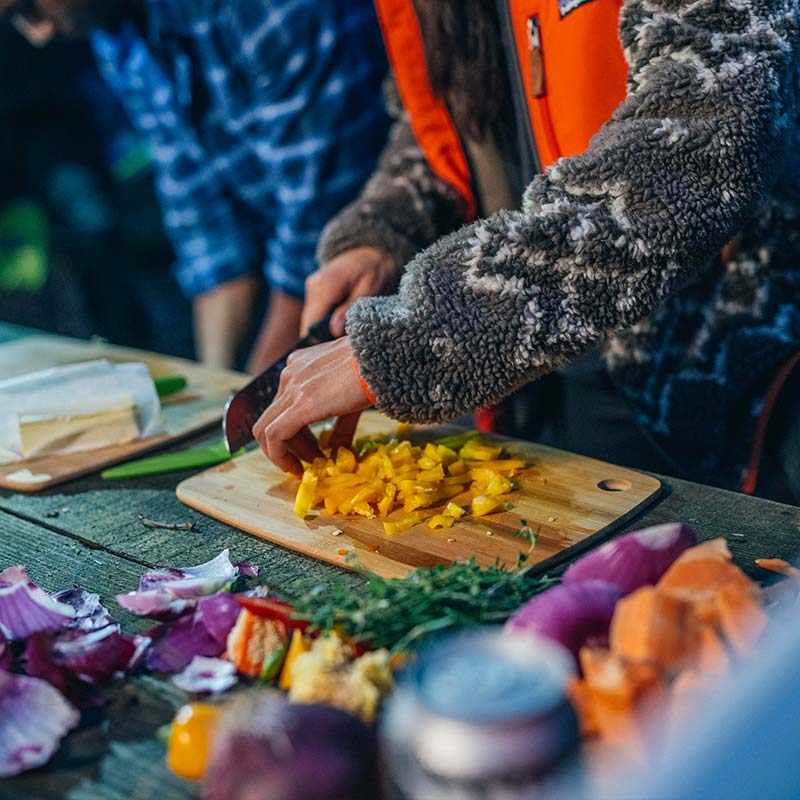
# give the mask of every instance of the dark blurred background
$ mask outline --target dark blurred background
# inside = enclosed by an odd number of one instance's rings
[[[148,153],[98,73],[87,44],[59,41],[40,49],[34,48],[9,24],[0,22],[0,320],[83,338],[99,336],[121,344],[192,358],[193,354],[190,308],[170,273],[173,256],[162,229]]]

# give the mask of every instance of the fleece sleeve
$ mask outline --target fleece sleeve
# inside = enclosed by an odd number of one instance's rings
[[[616,332],[635,324],[704,267],[765,197],[781,168],[788,139],[797,122],[798,0],[628,0],[621,13],[620,34],[630,66],[627,98],[581,156],[561,160],[528,187],[521,211],[499,213],[446,236],[412,260],[395,297],[362,299],[349,311],[348,332],[363,376],[377,398],[378,409],[398,419],[436,423],[494,403],[523,384],[559,366]]]

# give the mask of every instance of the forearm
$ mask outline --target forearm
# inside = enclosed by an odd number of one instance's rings
[[[254,374],[259,373],[270,366],[289,350],[300,336],[300,317],[303,305],[302,301],[274,288],[270,294],[269,306],[256,342],[248,362],[248,371]]]
[[[198,360],[210,366],[224,368],[232,368],[235,364],[236,356],[249,327],[252,308],[258,285],[257,278],[253,275],[246,275],[224,283],[212,290],[196,296],[193,302],[195,341]]]
[[[379,408],[397,418],[435,422],[492,404],[521,385],[567,361],[613,333],[636,323],[717,253],[768,190],[781,162],[787,127],[795,122],[793,87],[796,78],[795,23],[788,13],[791,2],[733,2],[699,10],[694,3],[639,1],[626,4],[621,21],[622,40],[631,61],[630,95],[582,156],[562,161],[528,188],[522,211],[498,214],[447,237],[416,258],[409,268],[398,297],[360,301],[348,317],[348,329],[363,375],[377,397]]]
[[[356,202],[347,207],[328,224],[323,232],[318,251],[318,260],[324,264],[343,252],[359,247],[372,247],[391,254],[400,265],[407,263],[420,251],[464,222],[465,204],[458,192],[433,172],[417,142],[405,114],[393,126],[388,144],[382,155],[377,170]]]

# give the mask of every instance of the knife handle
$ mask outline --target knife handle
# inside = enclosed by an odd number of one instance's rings
[[[310,326],[308,334],[306,338],[310,344],[319,344],[332,341],[336,338],[333,334],[330,328],[330,324],[332,319],[332,314],[330,314]]]

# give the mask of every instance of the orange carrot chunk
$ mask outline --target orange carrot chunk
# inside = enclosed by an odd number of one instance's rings
[[[675,671],[693,659],[697,645],[697,627],[689,606],[677,598],[660,592],[653,587],[643,587],[618,602],[610,629],[610,646],[613,653],[634,663],[650,662],[668,671]]]

